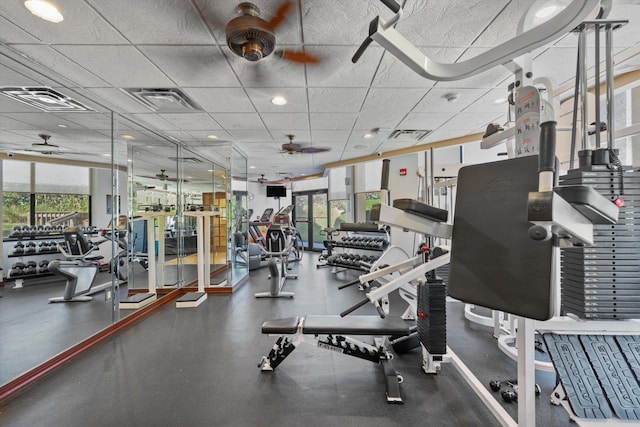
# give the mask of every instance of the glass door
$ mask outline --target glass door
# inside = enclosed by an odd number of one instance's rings
[[[323,242],[324,238],[319,232],[328,226],[328,202],[327,191],[322,192],[298,193],[293,194],[295,208],[294,213],[294,223],[300,234],[302,239],[302,246],[309,251],[309,249],[319,251],[323,250]]]

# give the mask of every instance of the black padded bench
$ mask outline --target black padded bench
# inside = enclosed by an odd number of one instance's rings
[[[314,335],[319,347],[380,364],[383,368],[385,376],[387,401],[391,403],[402,403],[399,387],[402,378],[395,370],[391,362],[392,355],[386,347],[387,339],[382,337],[393,336],[405,336],[410,334],[410,325],[400,318],[382,318],[375,316],[350,316],[342,317],[338,315],[311,315],[304,317],[294,317],[265,321],[262,326],[262,334],[280,335],[267,357],[263,356],[258,366],[263,371],[273,371],[303,340],[303,335]],[[349,335],[371,336],[375,337],[373,345],[349,337]],[[290,338],[283,335],[296,335]]]

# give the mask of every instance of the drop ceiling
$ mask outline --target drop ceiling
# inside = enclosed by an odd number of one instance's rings
[[[179,141],[189,154],[217,162],[222,152],[208,134],[233,144],[248,156],[250,178],[263,174],[269,178],[285,171],[297,176],[322,172],[326,163],[482,132],[488,123],[506,121],[506,106],[491,104],[494,99],[506,97],[506,88],[512,78],[507,68],[497,67],[470,78],[452,82],[433,82],[420,77],[374,43],[356,65],[349,60],[367,34],[369,21],[378,15],[387,20],[392,13],[375,0],[300,0],[276,32],[277,48],[303,50],[320,58],[320,64],[300,65],[270,56],[254,64],[232,54],[225,43],[224,25],[236,15],[237,2],[205,0],[56,0],[65,20],[55,25],[31,15],[18,0],[0,2],[0,86],[48,86],[89,106],[94,111],[81,113],[47,113],[0,95],[0,151],[18,150],[40,141],[39,133],[51,134],[51,142],[61,145],[68,158],[98,161],[108,160],[112,121],[110,111],[117,113],[115,135],[132,134],[141,174],[152,175],[163,169],[175,171],[175,163],[168,158],[178,156],[170,141]],[[438,61],[453,62],[471,57],[514,36],[518,22],[531,1],[525,0],[405,0],[404,18],[395,27],[425,54]],[[533,52],[535,77],[549,77],[559,85],[572,78],[578,37],[570,34]],[[199,108],[183,112],[154,111],[127,94],[127,89],[178,89]],[[636,49],[640,43],[640,1],[614,1],[610,18],[628,19],[632,23],[615,32],[615,52]],[[279,153],[287,134],[294,134],[296,143],[332,149],[326,153],[291,155]],[[387,138],[396,129],[432,131],[420,140]],[[255,0],[264,17],[269,18],[280,2]],[[270,99],[279,94],[289,101],[285,106],[273,106]],[[626,62],[624,71],[639,67],[637,58]],[[380,129],[369,140],[362,137],[374,128]],[[453,103],[446,98],[454,92],[458,98]]]

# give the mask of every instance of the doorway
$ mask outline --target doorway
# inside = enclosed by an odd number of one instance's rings
[[[323,243],[324,238],[319,232],[328,226],[328,195],[326,189],[325,191],[293,193],[294,213],[294,223],[299,232],[302,237],[302,245],[304,249],[309,250],[320,251],[324,248]]]

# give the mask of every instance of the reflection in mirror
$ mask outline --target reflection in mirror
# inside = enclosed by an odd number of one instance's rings
[[[249,249],[248,223],[252,215],[248,210],[248,201],[249,199],[247,179],[247,158],[240,152],[234,148],[231,154],[231,169],[232,175],[230,181],[230,201],[228,231],[229,240],[228,256],[232,269],[232,278],[234,286],[241,283],[248,279],[250,258]]]
[[[176,212],[178,208],[178,192],[183,179],[178,173],[178,145],[157,137],[154,133],[144,130],[126,129],[127,149],[128,156],[130,208],[129,213],[131,238],[129,243],[130,275],[128,289],[128,297],[119,304],[122,309],[137,309],[146,305],[180,285],[180,250]]]
[[[3,225],[2,266],[0,341],[0,358],[5,362],[0,370],[0,384],[5,384],[14,378],[103,329],[119,318],[119,313],[113,311],[114,287],[119,281],[112,279],[112,261],[115,253],[113,240],[105,232],[118,209],[126,209],[126,201],[118,191],[118,176],[127,182],[122,163],[114,165],[116,179],[112,181],[112,160],[117,154],[112,149],[111,140],[113,117],[109,112],[70,90],[66,94],[92,106],[93,110],[80,113],[46,112],[0,95],[1,126],[0,161],[2,172],[2,221]]]

